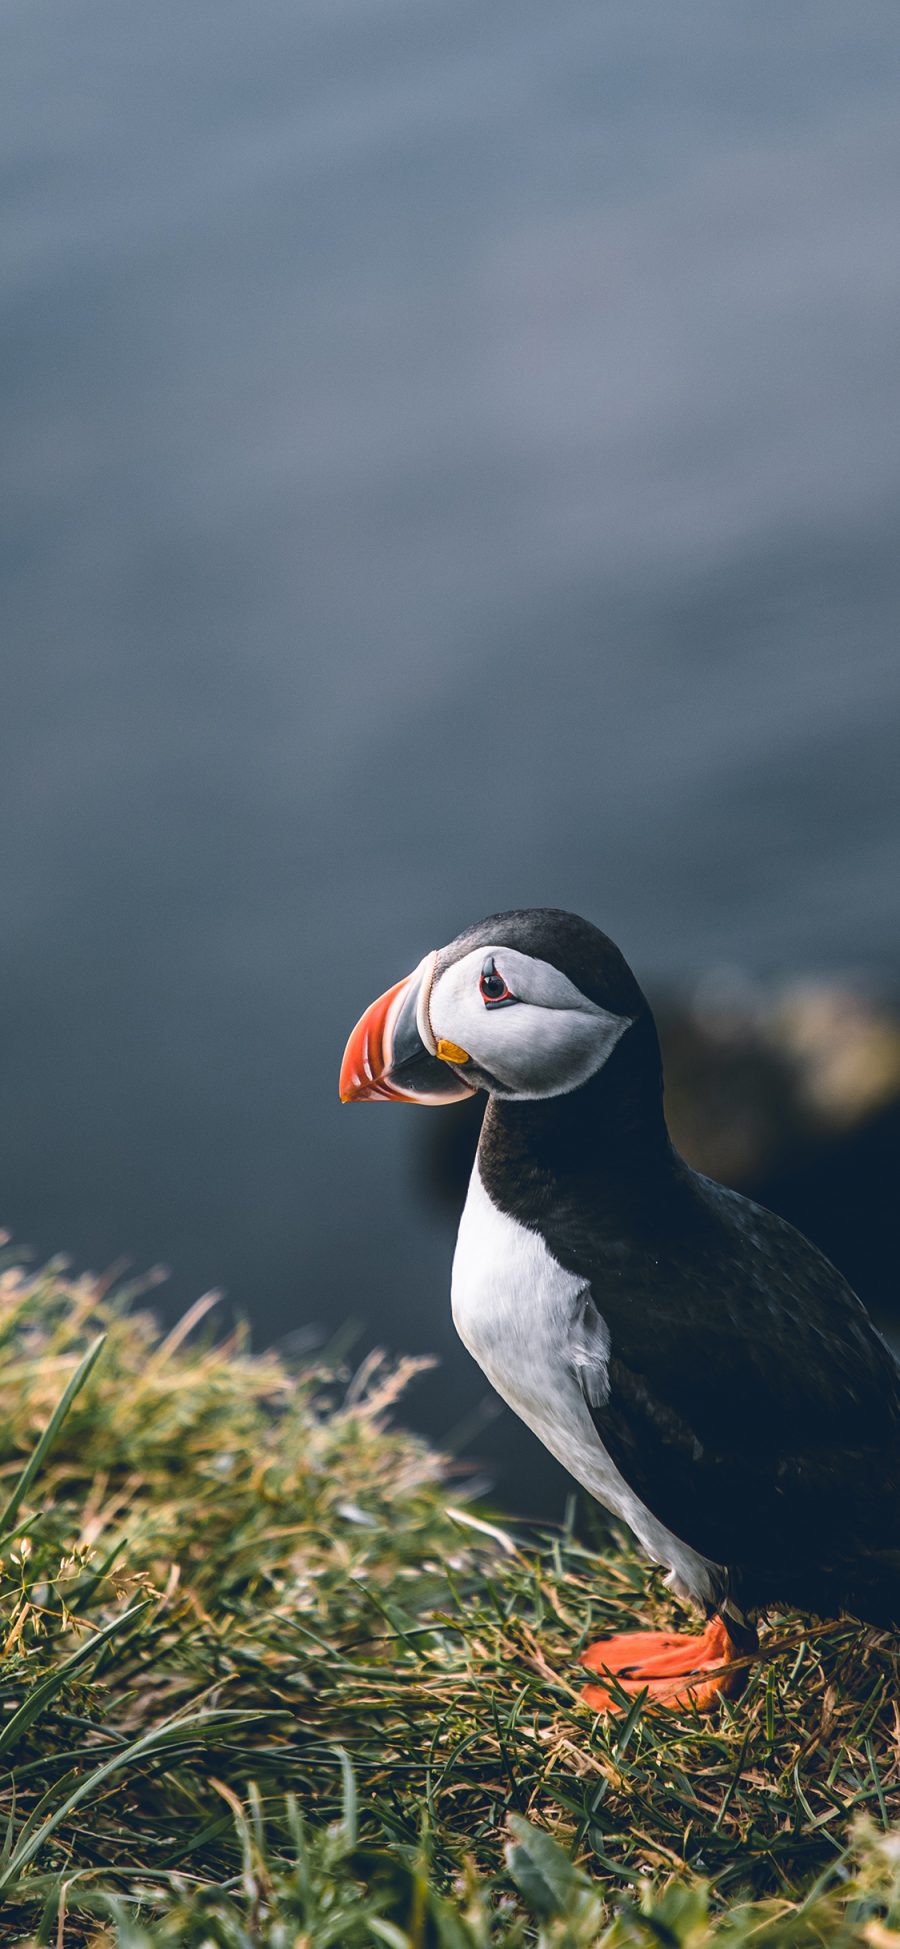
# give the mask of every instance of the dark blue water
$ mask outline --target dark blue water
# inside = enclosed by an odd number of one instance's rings
[[[6,1],[0,21],[0,155],[3,169],[2,716],[4,1006],[0,1178],[5,1219],[39,1250],[68,1247],[80,1264],[170,1262],[173,1304],[221,1282],[265,1337],[359,1313],[390,1345],[439,1351],[445,1379],[427,1414],[443,1428],[482,1392],[446,1318],[450,1229],[424,1206],[415,1163],[426,1113],[338,1109],[335,1076],[345,1032],[369,997],[480,913],[514,904],[568,904],[604,924],[651,982],[727,963],[765,975],[810,968],[895,972],[899,959],[900,19],[893,4],[632,5],[629,0],[191,0]]]

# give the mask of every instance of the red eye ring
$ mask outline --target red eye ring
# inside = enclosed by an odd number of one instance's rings
[[[509,1003],[515,1000],[503,977],[496,968],[493,957],[488,955],[483,966],[479,983],[480,992],[487,1007],[495,1007]]]

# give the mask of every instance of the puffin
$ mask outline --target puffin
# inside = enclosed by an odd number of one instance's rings
[[[892,1628],[900,1623],[900,1367],[839,1270],[783,1218],[690,1168],[674,1148],[664,1118],[662,1060],[651,1008],[620,950],[596,925],[560,909],[525,909],[495,914],[424,957],[414,971],[369,1005],[349,1038],[340,1073],[340,1099],[446,1105],[482,1090],[487,1105],[453,1260],[450,1306],[458,1333],[492,1385],[582,1487],[631,1530],[674,1594],[701,1614],[702,1630],[630,1632],[598,1640],[580,1655],[595,1678],[581,1694],[595,1710],[619,1710],[640,1691],[649,1705],[709,1710],[720,1695],[737,1696],[758,1647],[758,1622],[772,1607]]]

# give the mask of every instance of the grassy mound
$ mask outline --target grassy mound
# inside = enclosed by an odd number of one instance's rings
[[[900,1740],[895,1647],[845,1624],[806,1632],[796,1620],[780,1620],[743,1699],[702,1720],[690,1713],[598,1719],[578,1701],[577,1650],[592,1634],[672,1617],[669,1599],[623,1540],[582,1544],[574,1534],[518,1536],[452,1503],[437,1456],[389,1421],[410,1370],[372,1362],[351,1382],[248,1353],[242,1337],[212,1345],[196,1309],[168,1338],[122,1295],[48,1271],[36,1279],[10,1267],[0,1287],[0,1942],[122,1949],[497,1949],[715,1943],[900,1945]]]

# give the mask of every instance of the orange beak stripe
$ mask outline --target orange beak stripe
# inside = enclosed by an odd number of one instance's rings
[[[357,1100],[404,1100],[404,1093],[390,1084],[384,1074],[388,1065],[385,1052],[386,1032],[393,1004],[409,986],[411,977],[407,976],[373,1002],[360,1019],[347,1042],[340,1073],[339,1090],[342,1103]]]
[[[427,1008],[436,957],[434,952],[426,956],[416,969],[372,1003],[355,1027],[347,1043],[341,1068],[339,1088],[342,1101],[373,1100],[396,1100],[436,1108],[475,1093],[473,1085],[465,1081],[454,1065],[468,1062],[467,1053],[450,1042],[435,1045],[428,1020]]]

